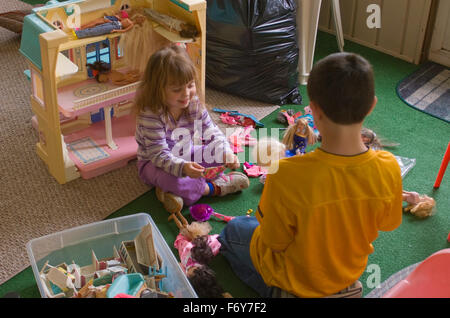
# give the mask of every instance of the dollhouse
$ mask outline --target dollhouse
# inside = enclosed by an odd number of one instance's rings
[[[131,110],[133,98],[139,85],[139,76],[144,70],[149,56],[157,49],[171,42],[182,44],[198,68],[201,95],[205,93],[206,0],[73,0],[61,2],[51,0],[44,6],[33,9],[33,13],[25,17],[20,51],[25,57],[29,66],[28,75],[31,81],[31,107],[34,115],[32,122],[38,133],[36,152],[46,164],[51,175],[62,184],[80,177],[88,179],[121,167],[136,157],[137,145],[134,137],[135,129],[135,118]],[[118,32],[79,38],[75,33],[80,27],[105,16],[113,16],[125,12],[134,26],[125,32]],[[110,80],[98,82],[95,71],[86,65],[100,62],[121,78],[126,78],[130,74],[134,74],[135,80],[118,82]],[[176,30],[152,18],[154,12],[160,16],[179,20],[196,29],[195,36],[187,37]]]

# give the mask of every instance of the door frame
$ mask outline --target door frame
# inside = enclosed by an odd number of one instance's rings
[[[428,59],[434,62],[450,67],[450,51],[444,50],[442,49],[447,23],[449,23],[450,13],[450,1],[446,0],[444,1],[440,0],[437,4],[436,16],[432,30],[431,36],[431,40],[430,45],[428,51]]]

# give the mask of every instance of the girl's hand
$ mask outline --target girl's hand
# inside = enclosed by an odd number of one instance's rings
[[[231,169],[237,169],[240,167],[240,163],[238,158],[236,155],[227,153],[229,154],[224,154],[225,167]]]
[[[202,177],[202,174],[205,169],[204,167],[199,164],[195,162],[186,162],[183,166],[183,174],[192,178],[197,178]]]

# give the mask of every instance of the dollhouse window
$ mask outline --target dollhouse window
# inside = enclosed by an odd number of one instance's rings
[[[102,41],[89,44],[86,47],[86,56],[87,64],[92,64],[97,61],[102,61],[108,64],[111,64],[110,53],[110,41],[107,39]],[[93,77],[91,70],[88,70],[88,75],[89,77]]]

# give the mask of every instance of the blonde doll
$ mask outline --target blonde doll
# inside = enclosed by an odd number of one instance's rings
[[[138,146],[137,156],[139,176],[144,183],[156,188],[156,195],[169,213],[179,212],[184,205],[192,205],[204,195],[211,195],[220,196],[239,191],[249,186],[249,181],[246,175],[237,171],[218,176],[215,180],[206,180],[204,176],[205,168],[224,165],[228,168],[237,169],[240,165],[238,158],[233,153],[224,135],[211,119],[208,112],[197,97],[197,79],[196,68],[183,47],[172,45],[161,48],[150,57],[136,96],[135,107],[137,114],[136,139]],[[193,137],[197,133],[206,143],[202,145],[193,145]]]
[[[299,118],[296,122],[288,127],[282,139],[282,143],[286,145],[287,149],[286,154],[287,157],[293,156],[299,154],[304,154],[306,149],[307,145],[311,145],[317,143],[317,137],[314,132],[314,130],[310,127],[306,118]]]

